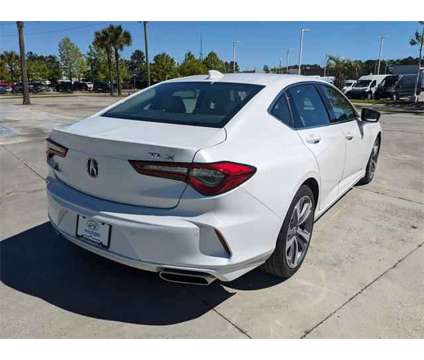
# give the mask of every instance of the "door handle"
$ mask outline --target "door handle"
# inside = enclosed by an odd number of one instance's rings
[[[321,137],[317,135],[312,134],[310,135],[306,138],[306,141],[311,144],[316,144],[320,142],[321,141]]]
[[[350,133],[346,133],[345,136],[346,139],[348,140],[352,140],[354,137],[354,135]]]

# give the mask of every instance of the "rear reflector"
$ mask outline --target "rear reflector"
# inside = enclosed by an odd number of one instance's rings
[[[225,161],[212,163],[177,163],[151,162],[132,160],[128,160],[134,169],[140,174],[172,179],[185,182],[194,188],[195,190],[204,195],[212,196],[221,194],[233,189],[241,184],[251,177],[257,169],[248,165]]]

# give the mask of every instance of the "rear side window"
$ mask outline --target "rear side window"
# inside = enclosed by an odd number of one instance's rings
[[[331,122],[333,123],[349,121],[356,119],[356,112],[346,99],[335,89],[329,86],[320,84],[318,86],[324,97],[327,101],[332,117]]]
[[[291,115],[288,104],[287,99],[285,94],[282,94],[277,100],[274,104],[270,112],[270,113],[282,122],[288,126],[292,126],[291,121]]]
[[[249,84],[210,82],[173,82],[161,84],[139,94],[120,104],[103,114],[102,116],[154,122],[213,127],[222,127],[254,96],[261,90],[264,86]]]
[[[300,85],[289,88],[287,92],[292,110],[293,110],[294,122],[294,128],[304,128],[328,125],[330,122],[327,111],[318,92],[314,86],[309,84]]]

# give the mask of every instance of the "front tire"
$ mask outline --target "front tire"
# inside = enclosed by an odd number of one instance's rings
[[[273,275],[286,279],[294,275],[302,264],[307,252],[311,238],[314,222],[315,203],[313,191],[306,185],[302,185],[294,197],[287,213],[278,237],[276,247],[272,255],[265,263],[262,267],[265,271]]]
[[[378,160],[379,152],[380,150],[381,140],[379,136],[375,141],[367,164],[365,176],[358,182],[358,185],[365,185],[370,183],[373,179],[375,175],[375,172]]]

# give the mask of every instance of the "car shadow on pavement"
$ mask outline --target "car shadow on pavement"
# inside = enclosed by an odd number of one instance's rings
[[[226,284],[230,292],[218,283],[206,287],[197,287],[196,292],[190,286],[168,283],[159,279],[157,274],[128,267],[103,258],[82,249],[56,234],[50,224],[46,222],[0,242],[0,280],[6,285],[19,291],[42,299],[65,310],[94,318],[138,324],[155,325],[166,325],[179,323],[199,317],[234,295],[231,289],[256,289],[273,285],[275,280],[267,275],[254,271],[235,281]]]
[[[44,223],[0,242],[0,278],[5,285],[32,296],[38,297],[65,310],[83,315],[101,319],[148,325],[163,325],[179,323],[199,317],[233,295],[220,286],[215,288],[213,299],[207,303],[196,297],[183,286],[162,281],[156,274],[136,269],[113,262],[79,248],[56,234],[49,223]]]

